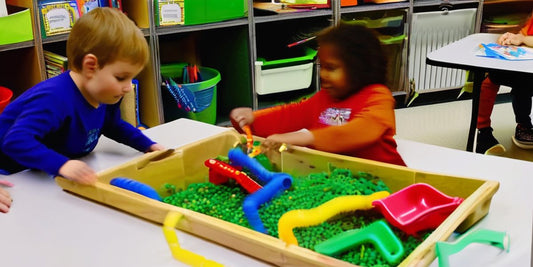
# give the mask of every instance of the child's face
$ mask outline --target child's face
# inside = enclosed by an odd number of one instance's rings
[[[327,92],[331,97],[337,100],[343,100],[352,94],[351,86],[349,82],[348,75],[344,62],[338,54],[334,45],[326,43],[319,46],[318,55],[320,63],[320,70],[321,88]]]
[[[106,65],[100,69],[98,67],[95,71],[93,76],[89,79],[85,85],[85,96],[89,102],[94,106],[98,106],[100,104],[115,104],[127,93],[132,90],[132,79],[143,69],[143,65],[135,65],[126,61],[118,60],[114,62]]]

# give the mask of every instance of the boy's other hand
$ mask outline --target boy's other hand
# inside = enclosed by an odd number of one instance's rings
[[[95,184],[97,180],[97,176],[95,171],[84,162],[79,160],[68,160],[59,170],[59,174],[66,178],[85,185],[91,185]]]
[[[12,203],[12,199],[8,191],[0,187],[0,212],[5,213],[7,213],[9,210]]]
[[[166,150],[166,149],[163,145],[156,143],[151,145],[147,152],[159,151]]]

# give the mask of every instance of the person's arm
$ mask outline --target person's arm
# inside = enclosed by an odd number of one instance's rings
[[[533,47],[533,36],[526,36],[521,33],[516,34],[508,32],[501,35],[498,40],[497,43],[501,45],[523,45],[521,44],[531,47]]]
[[[326,93],[322,91],[318,92],[310,98],[299,102],[279,105],[264,109],[258,110],[253,112],[254,119],[251,125],[252,133],[259,136],[266,137],[276,134],[286,133],[298,131],[302,129],[309,128],[316,119],[310,114],[313,114],[312,109],[316,107],[316,101],[320,101],[319,96]]]
[[[166,149],[162,145],[158,144],[147,137],[144,133],[127,122],[121,119],[120,113],[119,104],[115,104],[106,106],[106,116],[103,129],[102,130],[102,134],[118,142],[129,146],[141,152],[147,152]]]
[[[498,38],[497,43],[501,45],[525,45],[533,48],[533,12],[531,17],[530,17],[523,28],[517,33],[513,33],[507,32],[503,34]]]
[[[62,109],[65,105],[61,99],[56,99],[44,90],[38,90],[31,96],[24,100],[26,103],[19,108],[23,111],[17,117],[13,124],[6,133],[0,145],[3,152],[8,156],[23,166],[28,168],[42,170],[52,175],[58,175],[60,167],[64,165],[69,159],[69,158],[51,149],[41,142],[49,135],[58,131],[61,127],[66,111]]]
[[[312,133],[308,130],[307,129],[303,129],[303,130],[279,134],[275,134],[271,135],[266,138],[266,142],[283,143],[300,146],[308,146],[313,144],[314,142],[314,137]]]
[[[524,36],[522,43],[527,46],[529,47],[533,47],[533,36]]]

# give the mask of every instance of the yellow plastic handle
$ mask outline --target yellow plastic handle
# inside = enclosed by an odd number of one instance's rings
[[[175,232],[175,228],[180,219],[184,216],[179,213],[174,211],[170,211],[167,215],[164,221],[163,228],[163,232],[172,254],[175,259],[194,267],[219,267],[224,265],[211,260],[209,260],[202,256],[181,248],[179,244],[177,236]]]

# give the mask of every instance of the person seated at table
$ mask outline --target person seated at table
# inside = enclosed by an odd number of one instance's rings
[[[524,149],[533,149],[533,127],[530,115],[532,106],[533,84],[533,75],[529,75],[518,73],[509,73],[494,71],[488,73],[481,86],[479,109],[477,120],[477,126],[478,132],[477,136],[476,149],[477,153],[493,155],[502,155],[505,151],[505,147],[493,136],[490,118],[500,85],[505,85],[511,87],[512,105],[517,125],[512,140],[515,145]],[[533,12],[524,27],[517,34],[508,32],[503,34],[498,38],[497,43],[504,45],[525,45],[533,48]]]
[[[9,174],[30,168],[44,171],[54,176],[59,175],[82,184],[94,184],[97,179],[96,172],[84,162],[78,159],[94,150],[101,134],[143,152],[162,150],[163,146],[151,140],[138,129],[121,119],[119,104],[123,96],[132,89],[132,79],[142,70],[149,60],[149,48],[143,33],[125,14],[114,8],[96,8],[79,18],[70,32],[66,45],[69,70],[57,76],[44,81],[25,91],[6,107],[0,115],[0,174]]]
[[[308,146],[318,150],[347,155],[405,166],[404,162],[397,150],[397,145],[394,138],[395,132],[395,101],[390,90],[385,85],[387,60],[382,50],[380,42],[373,31],[363,26],[342,23],[337,26],[331,27],[318,34],[318,56],[320,63],[320,74],[321,90],[309,98],[300,102],[281,105],[255,111],[248,107],[241,107],[233,109],[230,114],[231,123],[238,130],[249,124],[254,134],[266,138],[266,142],[291,144],[301,146]]]
[[[1,187],[0,188],[0,212],[5,213],[7,213],[9,210],[13,201],[8,191]]]

